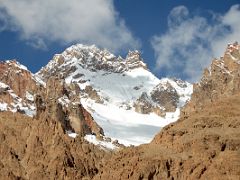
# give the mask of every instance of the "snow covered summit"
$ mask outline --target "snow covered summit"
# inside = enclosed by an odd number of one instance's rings
[[[125,59],[119,56],[116,56],[104,49],[100,49],[95,46],[86,46],[81,44],[77,44],[70,47],[60,54],[55,55],[49,63],[35,75],[45,81],[52,76],[57,76],[63,79],[68,86],[73,87],[76,95],[83,105],[90,113],[99,125],[103,128],[105,135],[126,145],[132,144],[136,145],[149,142],[160,129],[162,127],[169,123],[177,120],[181,108],[190,98],[192,91],[192,85],[186,82],[180,80],[164,78],[160,80],[149,71],[140,54],[138,51],[130,51]],[[66,103],[68,102],[65,96],[64,98]]]

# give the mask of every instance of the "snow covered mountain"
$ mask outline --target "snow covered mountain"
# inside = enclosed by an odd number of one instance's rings
[[[125,59],[121,57],[117,57],[106,50],[99,49],[95,46],[86,46],[81,44],[77,44],[66,49],[63,53],[55,55],[52,60],[35,75],[35,78],[41,79],[45,82],[51,77],[57,77],[63,80],[66,85],[72,89],[76,102],[80,101],[84,108],[89,112],[100,127],[102,127],[105,135],[113,140],[117,140],[124,145],[137,145],[151,141],[155,134],[164,126],[177,120],[180,113],[180,109],[190,98],[192,91],[192,85],[186,82],[176,79],[159,79],[150,72],[140,55],[139,51],[130,51]],[[63,106],[68,106],[73,100],[66,96],[59,98]],[[85,137],[90,141],[94,141],[96,137],[89,135]]]

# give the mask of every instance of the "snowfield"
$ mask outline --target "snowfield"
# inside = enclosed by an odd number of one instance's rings
[[[116,105],[112,104],[105,105],[96,103],[89,99],[82,99],[81,102],[86,109],[90,112],[94,119],[103,129],[107,137],[111,137],[113,139],[118,139],[119,143],[123,144],[127,146],[132,145],[138,145],[150,142],[156,134],[160,131],[161,127],[163,127],[168,124],[177,120],[181,111],[178,109],[173,113],[167,113],[165,118],[160,117],[154,113],[146,114],[142,114],[138,113],[133,110],[127,110],[120,108]]]

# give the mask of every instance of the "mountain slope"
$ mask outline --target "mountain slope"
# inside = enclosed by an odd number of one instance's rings
[[[81,104],[87,109],[99,125],[103,128],[105,135],[126,145],[134,144],[135,145],[150,142],[153,137],[159,130],[159,128],[164,126],[169,123],[177,120],[180,111],[179,108],[183,106],[190,98],[192,91],[192,87],[189,83],[174,79],[169,79],[165,78],[160,80],[149,71],[143,61],[138,51],[129,52],[126,58],[117,57],[106,50],[101,50],[94,46],[86,46],[79,44],[69,47],[61,54],[55,55],[53,59],[49,62],[47,66],[41,69],[36,75],[45,81],[52,76],[58,76],[65,80],[65,83],[70,86],[75,86],[79,87],[76,96],[80,95]]]
[[[212,103],[205,104],[203,109],[193,113],[187,117],[181,117],[178,121],[163,128],[150,144],[140,146],[133,148],[127,148],[112,156],[110,160],[105,163],[95,179],[193,179],[234,180],[240,178],[240,119],[240,93],[231,97],[221,99]]]
[[[191,103],[185,108],[184,113],[187,114],[200,109],[203,108],[204,104],[208,102],[213,102],[219,99],[219,98],[228,97],[235,94],[239,92],[240,88],[240,46],[237,42],[232,44],[228,44],[227,48],[223,56],[219,59],[214,59],[209,69],[205,69],[203,75],[199,83],[194,84],[194,91],[192,95]]]
[[[38,77],[34,75],[24,66],[20,64],[15,60],[8,60],[10,61],[0,62],[0,112],[9,111],[15,113],[17,112],[28,116],[34,119],[43,119],[48,118],[53,119],[60,122],[65,133],[75,137],[77,132],[79,136],[83,136],[87,134],[94,134],[99,137],[104,135],[103,131],[94,120],[90,114],[83,108],[78,97],[77,100],[71,91],[75,91],[74,87],[70,87],[66,86],[62,79],[57,78],[59,77],[52,76],[45,82],[41,81]]]
[[[240,45],[235,43],[228,46],[224,57],[219,60],[213,61],[211,68],[206,76],[205,72],[202,79],[199,83],[194,85],[193,93],[193,97],[183,110],[180,119],[176,122],[166,126],[158,133],[150,144],[142,145],[135,148],[130,148],[124,149],[118,153],[114,154],[108,162],[104,164],[100,172],[93,178],[98,179],[191,179],[207,179],[226,180],[224,179],[234,180],[240,178],[240,110],[240,100],[239,85],[240,81],[239,76],[240,68],[239,64],[240,60]],[[222,64],[222,66],[216,68],[216,64]],[[223,77],[228,77],[225,82]]]

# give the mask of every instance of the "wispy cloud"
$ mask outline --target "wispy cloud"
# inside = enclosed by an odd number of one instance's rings
[[[173,76],[180,77],[193,82],[199,79],[202,73],[203,68],[207,67],[210,63],[213,57],[218,57],[222,55],[228,43],[230,42],[240,41],[240,5],[233,5],[226,14],[222,15],[213,13],[209,13],[210,19],[196,15],[191,14],[185,6],[179,6],[174,8],[170,13],[168,19],[168,31],[162,35],[157,35],[152,38],[151,42],[154,49],[157,60],[156,61],[156,70],[164,72],[168,76]]]
[[[28,41],[28,43],[38,48],[46,48],[46,43],[50,42],[71,43],[80,42],[89,44],[93,43],[110,49],[114,51],[130,48],[136,48],[139,46],[139,42],[134,38],[132,34],[126,26],[123,19],[120,18],[118,14],[114,9],[113,0],[42,0],[38,1],[32,0],[9,0],[5,1],[0,1],[0,9],[1,7],[0,20],[1,30],[12,30],[20,32],[21,39]]]

